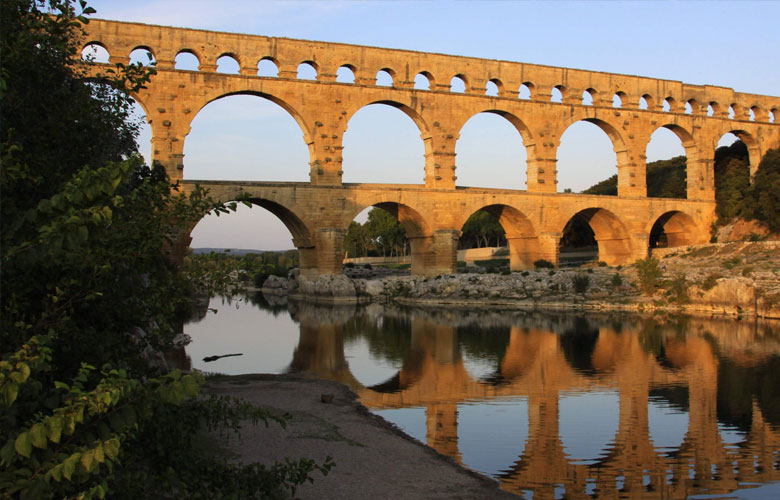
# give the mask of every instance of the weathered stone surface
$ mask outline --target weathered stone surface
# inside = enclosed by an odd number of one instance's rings
[[[780,146],[780,122],[769,123],[769,111],[780,117],[780,98],[736,92],[729,88],[634,76],[520,63],[350,45],[155,26],[94,19],[86,27],[85,43],[98,43],[107,49],[113,62],[127,62],[131,50],[142,46],[154,54],[157,72],[145,88],[134,94],[145,110],[152,129],[153,160],[162,163],[173,181],[184,179],[184,144],[193,119],[205,105],[224,96],[246,93],[269,98],[291,113],[299,124],[310,153],[310,183],[199,182],[218,200],[228,201],[243,193],[279,217],[291,232],[301,260],[301,273],[307,276],[342,272],[344,234],[353,218],[367,207],[379,205],[395,213],[411,238],[412,274],[431,276],[450,273],[456,270],[457,240],[464,223],[476,210],[485,209],[498,216],[509,241],[510,267],[514,270],[532,267],[535,260],[546,259],[556,264],[561,233],[569,220],[579,214],[587,219],[599,244],[599,259],[610,265],[628,264],[647,255],[651,230],[656,223],[662,225],[670,246],[705,243],[714,217],[714,149],[720,137],[734,131],[747,145],[752,173],[767,150]],[[425,148],[424,185],[342,185],[343,137],[351,116],[372,103],[387,103],[405,112],[418,126]],[[461,128],[471,117],[486,110],[505,117],[520,133],[527,150],[527,191],[472,188],[455,190],[457,142]],[[585,119],[605,131],[616,151],[619,196],[557,195],[556,160],[561,138],[569,126]],[[672,130],[684,143],[687,156],[687,200],[647,199],[645,152],[653,132],[664,126]],[[195,54],[201,63],[198,71],[175,70],[176,55],[183,50]],[[216,73],[216,60],[225,54],[235,58],[241,70],[239,75]],[[265,58],[276,62],[278,77],[257,77],[257,63]],[[316,65],[317,80],[297,79],[298,64],[310,61]],[[355,82],[351,84],[334,81],[338,68],[346,64],[354,70]],[[376,85],[376,72],[386,69],[395,76],[392,87]],[[468,83],[464,93],[450,92],[449,81],[457,73]],[[429,79],[430,90],[413,89],[418,73]],[[519,100],[517,91],[522,84],[533,90],[530,99]],[[498,85],[498,96],[484,95],[488,80]],[[562,91],[562,102],[550,102],[553,87]],[[584,90],[594,96],[593,105],[581,104]],[[622,100],[620,109],[611,105],[615,94]],[[192,181],[181,184],[188,191],[195,185]],[[734,119],[728,118],[729,106],[735,111]],[[663,111],[664,100],[671,104],[668,112]],[[645,100],[647,109],[640,109],[640,98]],[[95,72],[106,68],[95,64]]]

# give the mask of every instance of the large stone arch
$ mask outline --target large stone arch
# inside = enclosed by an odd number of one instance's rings
[[[654,128],[648,137],[645,146],[645,155],[653,133],[659,129],[663,128],[671,131],[678,137],[685,151],[686,159],[686,176],[687,182],[686,199],[696,199],[701,197],[699,191],[706,187],[704,184],[705,180],[711,177],[707,171],[708,166],[708,162],[702,160],[699,148],[690,130],[676,123],[666,123]]]
[[[559,133],[555,142],[556,160],[558,162],[558,151],[561,145],[561,139],[568,129],[573,125],[579,122],[586,122],[595,125],[606,134],[612,144],[613,150],[616,156],[616,164],[618,179],[618,196],[624,195],[620,191],[623,186],[630,186],[631,182],[629,178],[633,170],[631,164],[631,160],[629,148],[620,131],[614,126],[608,122],[602,119],[593,117],[585,117],[564,123],[559,128]],[[557,174],[556,170],[555,180],[555,184],[558,185]]]
[[[578,211],[563,221],[563,225],[559,227],[557,232],[562,235],[569,221],[575,217],[581,217],[588,223],[592,230],[598,246],[598,260],[610,265],[620,265],[632,261],[632,245],[629,231],[619,217],[612,212],[603,208],[593,207]]]
[[[261,98],[269,101],[277,105],[287,112],[295,121],[298,125],[303,136],[303,140],[308,149],[309,153],[310,166],[316,163],[316,152],[310,126],[299,111],[293,106],[284,100],[274,95],[264,92],[257,91],[249,89],[240,89],[242,90],[213,92],[204,96],[202,99],[194,103],[192,112],[184,115],[178,115],[187,122],[178,124],[182,131],[182,141],[186,143],[186,137],[191,131],[192,122],[205,107],[214,102],[233,96],[251,96]],[[182,165],[178,168],[182,171],[179,175],[183,176],[184,166],[183,160]],[[186,144],[181,144],[181,149],[182,155]]]
[[[423,141],[426,156],[432,152],[431,133],[428,124],[423,118],[421,114],[410,105],[396,100],[384,99],[370,99],[355,106],[347,110],[345,117],[345,131],[350,120],[362,109],[368,106],[376,104],[386,105],[400,110],[414,122],[420,132],[420,136]],[[386,89],[381,86],[380,89]]]
[[[651,220],[646,229],[647,232],[650,236],[650,248],[658,246],[659,237],[664,233],[668,247],[675,247],[696,244],[706,241],[706,228],[701,228],[690,215],[684,212],[676,210],[671,210]]]
[[[749,158],[749,166],[751,182],[754,177],[762,158],[762,152],[758,141],[753,134],[743,129],[729,129],[722,132],[719,137],[716,138],[716,143],[724,135],[728,133],[732,133],[747,146]]]
[[[519,270],[533,268],[533,263],[540,258],[540,247],[538,231],[528,216],[519,210],[506,204],[497,203],[482,206],[468,213],[458,221],[461,227],[476,212],[483,210],[496,217],[504,230],[509,248],[510,264],[510,270]]]
[[[514,113],[506,110],[493,108],[483,109],[477,111],[463,114],[458,120],[451,124],[453,130],[459,131],[455,137],[455,141],[453,151],[457,151],[457,142],[461,137],[463,129],[470,120],[480,114],[485,113],[502,117],[517,131],[521,138],[524,147],[526,151],[526,174],[529,175],[530,166],[536,162],[537,156],[534,134],[530,127],[525,123]],[[457,169],[454,174],[457,176]]]

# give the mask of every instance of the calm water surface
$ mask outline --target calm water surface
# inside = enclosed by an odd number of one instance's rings
[[[248,299],[211,299],[209,312],[184,327],[193,340],[186,353],[195,369],[229,374],[304,372],[346,384],[360,396],[361,403],[414,437],[466,466],[498,479],[503,488],[527,499],[566,498],[780,498],[780,330],[777,325],[732,320],[708,321],[686,318],[647,319],[623,315],[544,314],[508,311],[465,311],[343,306],[339,307],[297,303],[271,305],[261,295]],[[243,353],[206,364],[204,356]]]

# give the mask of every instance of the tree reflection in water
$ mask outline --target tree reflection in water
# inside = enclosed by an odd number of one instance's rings
[[[391,306],[325,306],[306,303],[280,303],[254,297],[252,303],[297,327],[298,340],[283,372],[305,372],[344,383],[355,391],[365,406],[408,429],[431,446],[467,466],[499,478],[504,488],[519,494],[533,492],[534,499],[559,497],[684,498],[691,494],[723,494],[751,484],[780,481],[780,342],[777,325],[672,317],[659,320],[612,313],[608,315],[545,314],[515,311],[473,311],[408,309]],[[234,326],[214,323],[212,340],[202,329],[192,346],[223,341],[230,335],[246,337],[246,351],[256,350],[266,335],[241,334]],[[369,359],[359,363],[343,354],[359,343]],[[372,366],[383,365],[382,377],[370,372]],[[199,325],[221,316],[217,314],[200,321]],[[256,324],[253,328],[266,330],[268,325]],[[268,371],[262,365],[252,371]]]

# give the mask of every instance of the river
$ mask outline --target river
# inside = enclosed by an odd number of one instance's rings
[[[527,499],[566,498],[780,498],[780,330],[776,324],[728,319],[708,320],[672,316],[649,318],[612,313],[608,315],[402,308],[395,306],[332,306],[297,303],[271,305],[261,294],[248,299],[211,298],[207,314],[185,325],[184,331],[194,339],[185,351],[193,369],[228,374],[259,373],[304,373],[344,383],[359,395],[361,403],[409,434],[469,468],[496,478],[504,489]],[[242,354],[204,363],[204,356]]]

